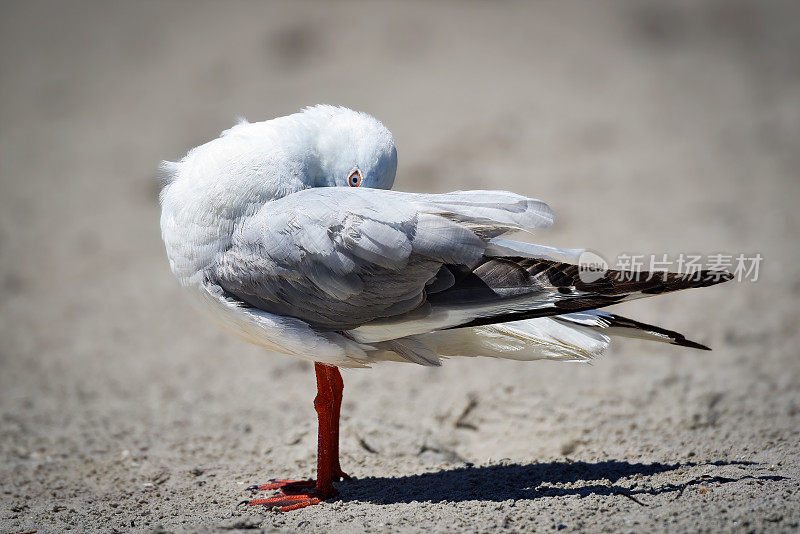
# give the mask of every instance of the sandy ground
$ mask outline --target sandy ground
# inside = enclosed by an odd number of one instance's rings
[[[535,5],[499,2],[340,4],[217,2],[46,3],[5,1],[0,10],[0,532],[243,530],[325,532],[649,531],[796,531],[800,523],[800,363],[798,359],[800,192],[800,11],[795,3],[551,3]],[[170,275],[159,234],[155,166],[218,134],[241,115],[260,121],[323,101],[371,111],[394,132],[400,155],[398,189],[440,191],[464,188],[506,188],[548,200],[560,218],[540,242],[598,250],[609,259],[626,253],[762,253],[760,279],[627,304],[619,312],[679,330],[715,348],[710,353],[623,339],[593,365],[475,359],[449,361],[438,370],[393,363],[344,373],[343,465],[356,479],[339,485],[340,499],[290,514],[234,509],[247,485],[277,476],[311,476],[315,463],[314,381],[310,365],[233,340],[190,309]]]

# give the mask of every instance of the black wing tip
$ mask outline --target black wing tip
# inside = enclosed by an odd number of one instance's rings
[[[709,351],[713,349],[704,345],[687,339],[684,335],[677,332],[631,319],[615,314],[608,314],[605,319],[610,321],[610,326],[626,328],[631,328],[668,337],[669,338],[667,342],[674,345]]]
[[[711,351],[711,348],[702,344],[688,340],[684,338],[682,339],[676,339],[671,342],[671,344],[700,350]]]
[[[642,294],[653,295],[668,293],[681,290],[708,287],[731,281],[735,275],[727,271],[711,269],[688,274],[668,273],[664,275],[663,282],[640,290]],[[646,281],[659,275],[644,271],[643,275],[647,275]]]

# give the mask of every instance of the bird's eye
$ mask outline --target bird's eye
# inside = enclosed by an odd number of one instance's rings
[[[362,181],[362,177],[360,173],[360,171],[356,170],[349,176],[348,180],[348,184],[352,187],[359,187]]]

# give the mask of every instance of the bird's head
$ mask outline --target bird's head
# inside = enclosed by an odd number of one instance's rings
[[[316,186],[364,187],[383,189],[390,189],[394,182],[397,165],[397,154],[391,133],[382,123],[370,115],[341,107],[320,105],[304,109],[301,115],[315,125],[316,142],[315,147],[317,163],[318,163]]]
[[[161,166],[162,190],[160,196],[165,213],[182,212],[204,217],[214,214],[228,221],[260,203],[278,199],[310,187],[359,187],[390,189],[395,179],[397,156],[392,136],[388,129],[370,115],[341,107],[319,105],[304,109],[299,113],[259,123],[250,123],[245,120],[222,133],[220,137],[193,149],[179,162],[163,162]]]

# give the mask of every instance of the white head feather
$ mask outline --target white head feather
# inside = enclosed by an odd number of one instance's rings
[[[222,133],[220,137],[193,149],[179,162],[162,162],[161,169],[163,188],[160,196],[162,207],[161,228],[173,271],[181,279],[188,283],[220,251],[228,245],[237,220],[250,215],[265,203],[311,187],[349,186],[348,179],[357,170],[361,178],[360,187],[391,189],[397,166],[397,155],[391,133],[378,120],[367,114],[342,107],[317,105],[292,115],[262,122],[250,123],[244,120]],[[193,243],[193,252],[185,255],[187,242]]]

